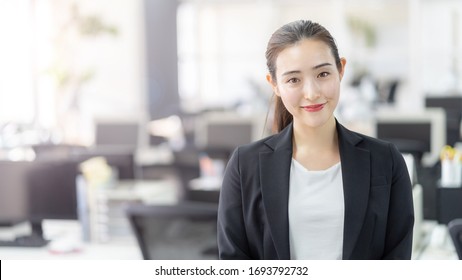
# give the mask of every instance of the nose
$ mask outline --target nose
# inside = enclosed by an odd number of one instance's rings
[[[312,80],[306,80],[304,85],[303,90],[304,98],[307,100],[313,101],[317,99],[321,96],[320,89],[320,88],[317,82]]]

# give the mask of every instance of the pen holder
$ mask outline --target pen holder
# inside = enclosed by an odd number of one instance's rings
[[[444,187],[460,187],[462,182],[462,167],[460,162],[459,161],[451,160],[443,160],[441,163],[441,186]]]

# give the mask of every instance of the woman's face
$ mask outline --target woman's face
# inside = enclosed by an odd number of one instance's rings
[[[276,59],[276,78],[277,82],[272,80],[270,75],[266,76],[272,86],[275,94],[279,96],[287,110],[292,114],[294,120],[294,124],[315,128],[322,126],[331,118],[339,100],[340,82],[343,76],[346,59],[341,59],[342,67],[341,71],[338,70],[334,58],[328,45],[319,40],[308,39],[304,39],[294,45],[288,47],[281,51]]]

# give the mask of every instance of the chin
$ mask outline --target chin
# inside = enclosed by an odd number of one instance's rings
[[[327,124],[330,120],[332,118],[328,117],[322,116],[318,118],[304,118],[300,120],[301,119],[297,120],[304,125],[302,126],[308,127],[314,129],[321,127],[322,127]]]

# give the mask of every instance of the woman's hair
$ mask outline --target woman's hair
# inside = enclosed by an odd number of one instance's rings
[[[319,40],[323,42],[330,48],[338,69],[340,71],[342,66],[335,41],[329,31],[319,24],[308,20],[298,20],[284,25],[273,33],[268,43],[266,53],[267,66],[273,82],[277,82],[276,77],[276,60],[280,52],[286,48],[294,45],[304,39],[308,39]],[[293,120],[292,115],[288,112],[279,96],[275,96],[275,107],[273,129],[277,132],[279,132],[287,126]]]

